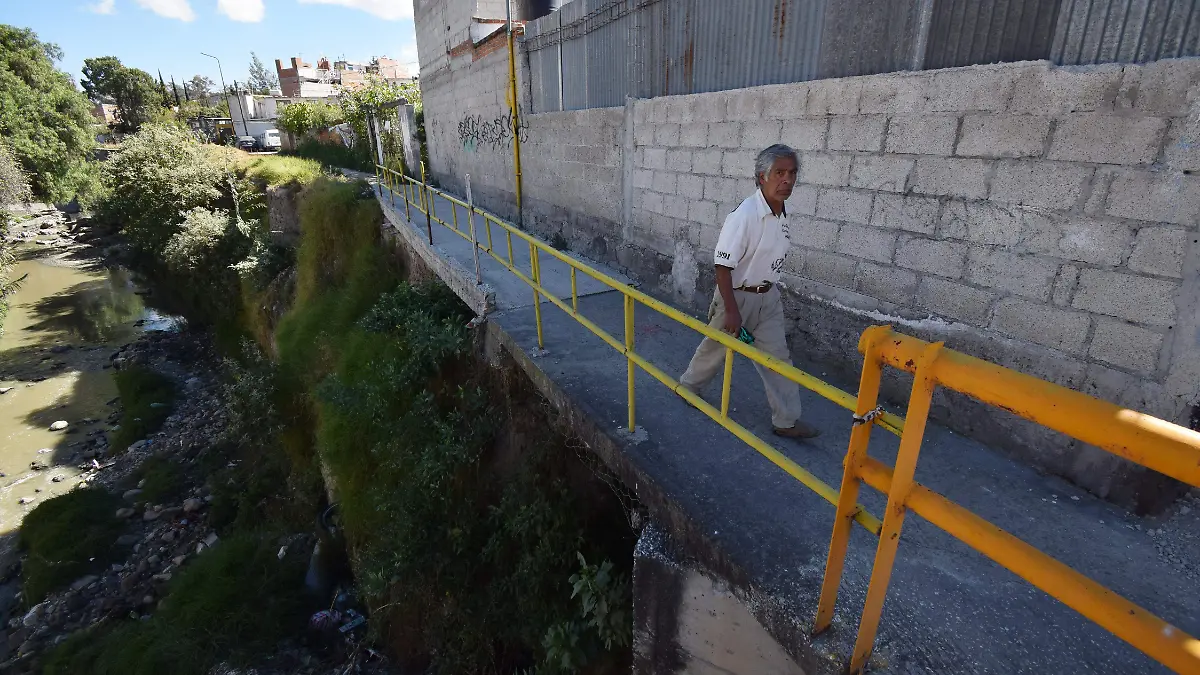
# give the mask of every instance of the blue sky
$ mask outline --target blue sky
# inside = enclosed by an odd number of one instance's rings
[[[227,83],[245,80],[252,50],[273,72],[275,60],[298,56],[313,64],[320,55],[365,62],[373,56],[387,56],[409,64],[415,74],[417,59],[411,0],[0,0],[0,22],[33,29],[43,41],[55,42],[66,54],[58,66],[79,81],[84,58],[112,55],[155,76],[160,68],[168,84],[173,74],[178,82],[197,73],[211,77],[219,86],[217,62],[201,55],[201,51],[219,57]]]

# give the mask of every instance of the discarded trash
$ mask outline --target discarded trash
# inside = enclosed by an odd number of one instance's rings
[[[365,624],[367,619],[353,610],[348,610],[347,613],[348,621],[339,628],[339,632],[345,634]]]
[[[332,629],[341,619],[341,614],[335,610],[322,610],[315,613],[310,617],[309,625],[313,630],[323,631]]]

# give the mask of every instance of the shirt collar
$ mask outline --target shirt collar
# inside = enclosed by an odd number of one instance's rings
[[[774,215],[761,189],[757,188],[755,202],[757,209],[759,219]],[[786,208],[786,202],[784,202],[781,212],[781,217],[787,217]]]

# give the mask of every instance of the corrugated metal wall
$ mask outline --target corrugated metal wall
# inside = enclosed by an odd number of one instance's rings
[[[534,112],[623,105],[626,95],[640,98],[724,90],[823,78],[1012,61],[1048,59],[1060,64],[1136,62],[1200,54],[1200,0],[573,0],[552,14],[527,24],[524,44],[532,71]]]

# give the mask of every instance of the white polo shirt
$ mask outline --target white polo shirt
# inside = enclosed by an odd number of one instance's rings
[[[790,245],[789,224],[785,208],[780,216],[774,216],[761,190],[756,190],[754,194],[746,199],[725,219],[714,253],[714,264],[732,269],[732,284],[735,289],[744,286],[757,286],[767,282],[776,283]]]

